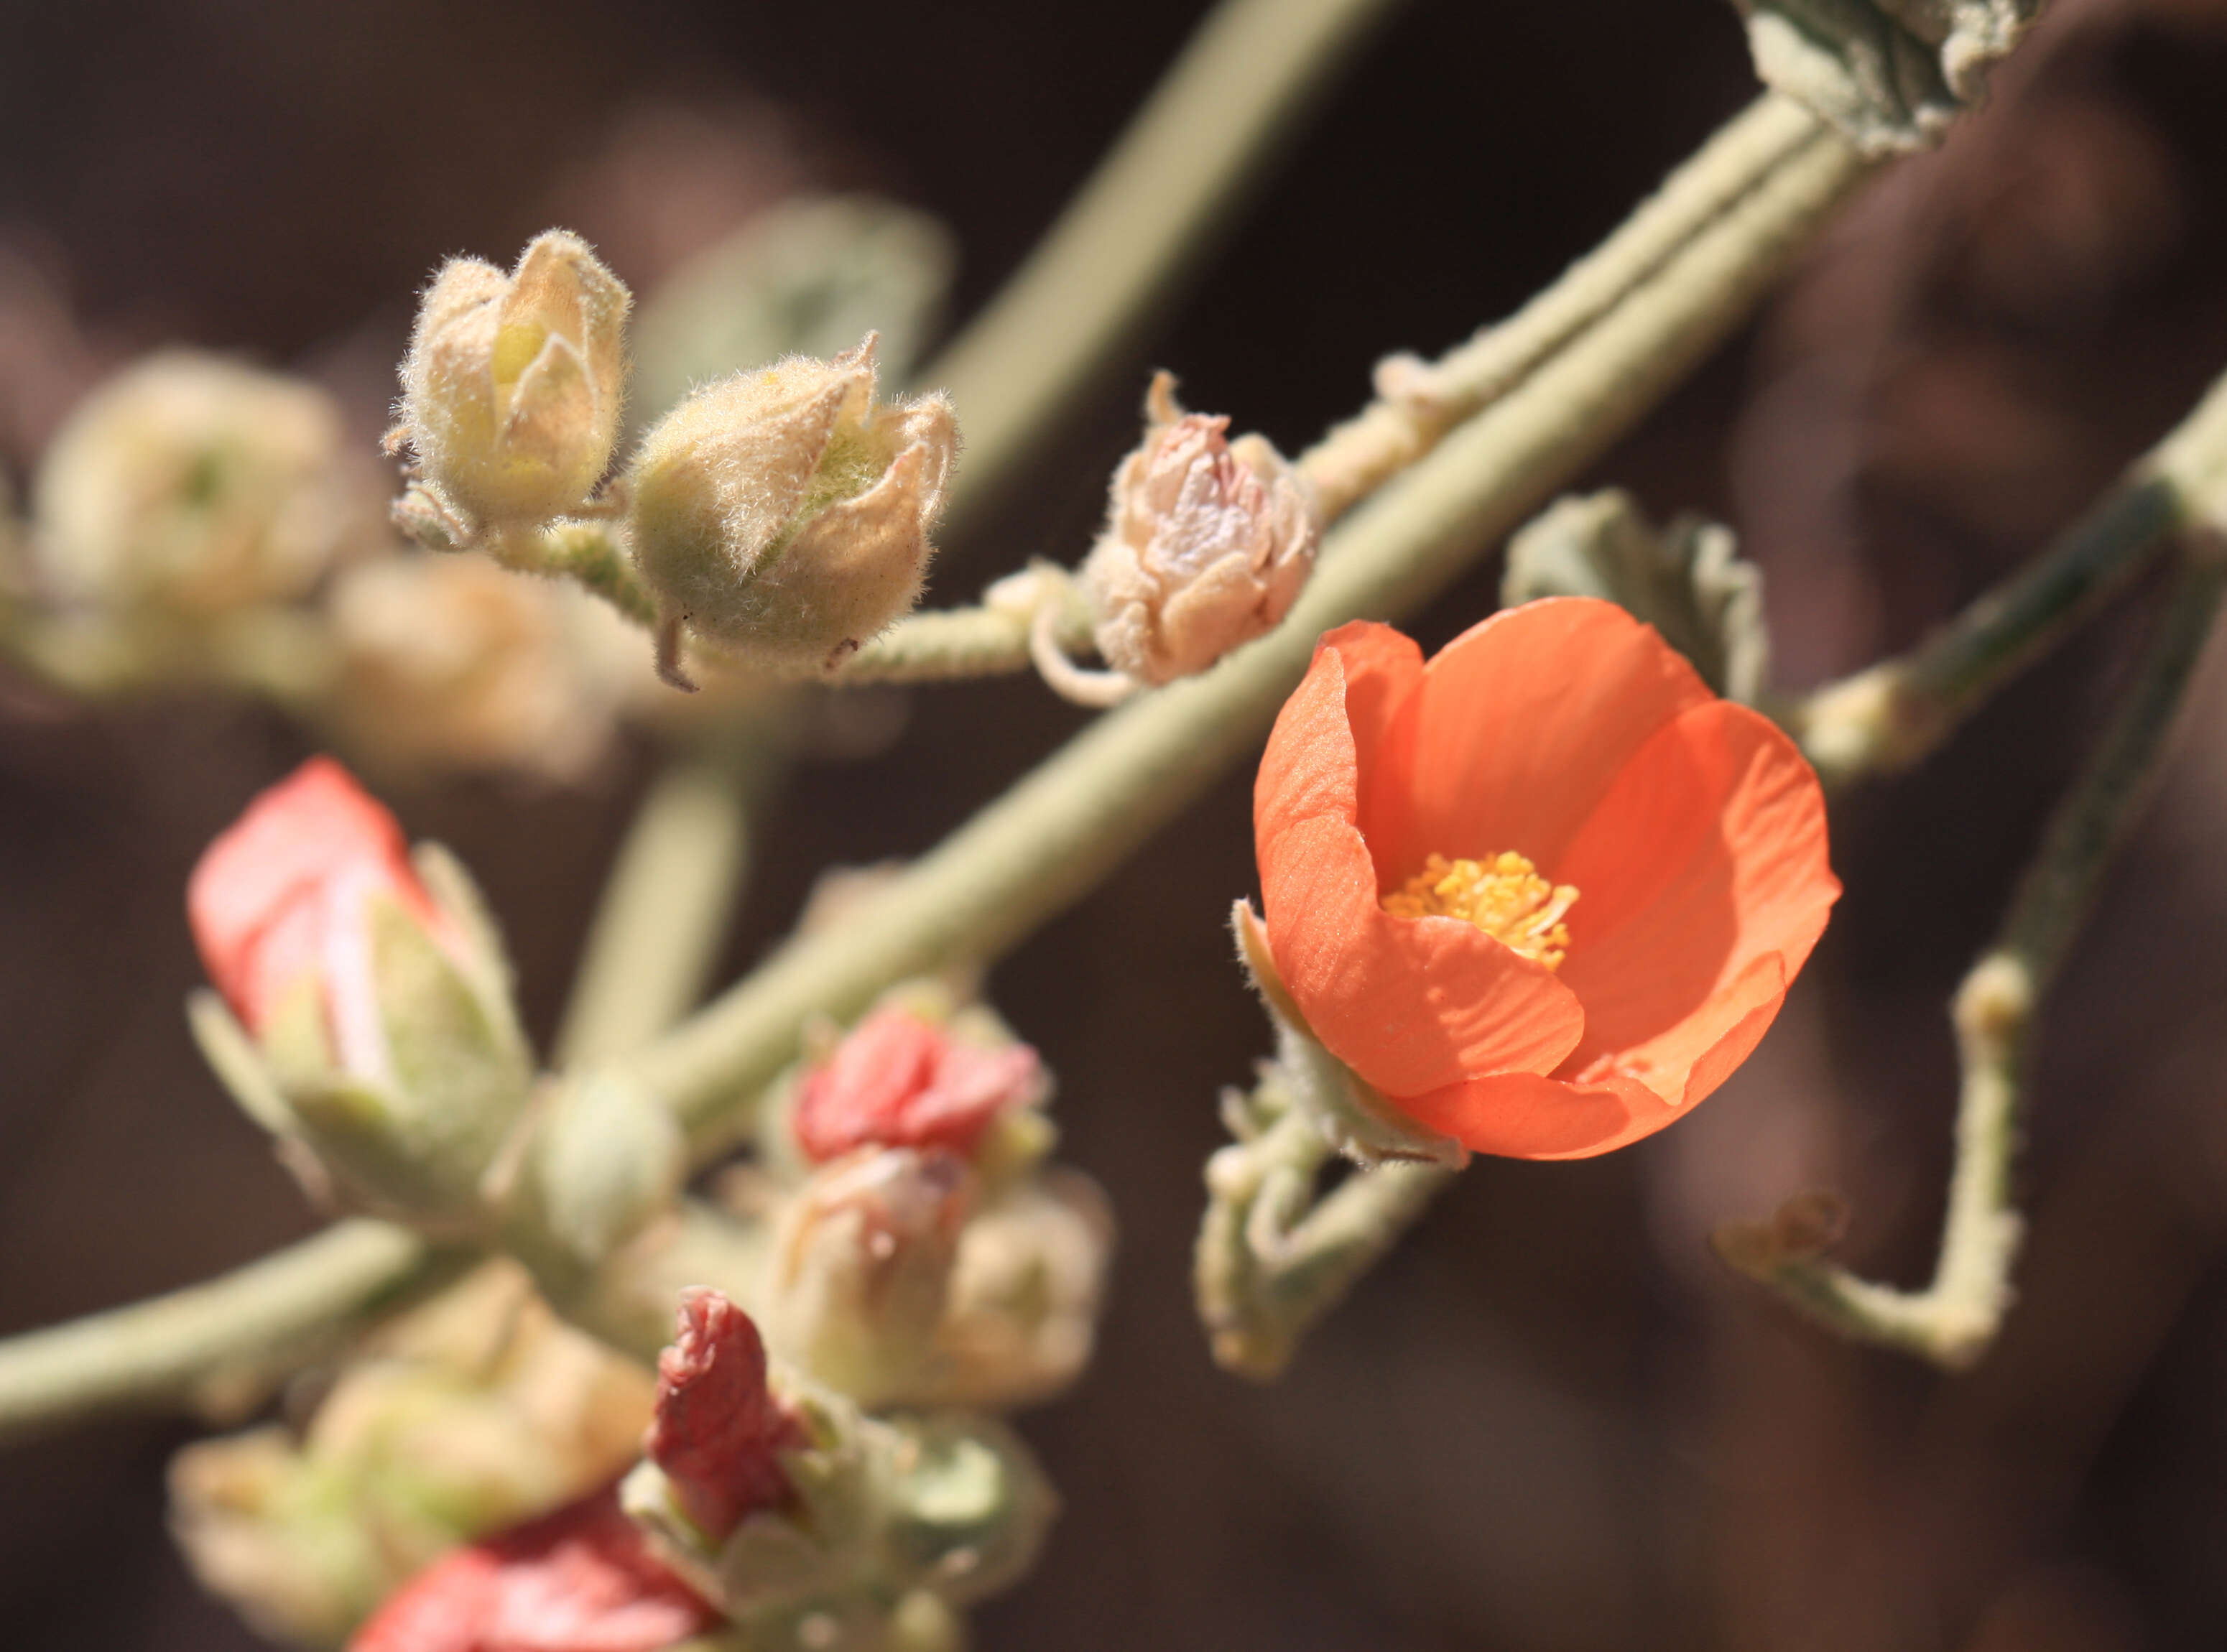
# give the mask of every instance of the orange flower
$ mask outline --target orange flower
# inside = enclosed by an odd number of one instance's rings
[[[1255,832],[1269,952],[1310,1032],[1402,1114],[1477,1151],[1535,1158],[1587,1158],[1651,1134],[1712,1092],[1753,1050],[1823,928],[1840,887],[1828,866],[1824,807],[1816,777],[1790,740],[1758,713],[1716,698],[1654,630],[1605,601],[1560,597],[1493,615],[1425,663],[1414,642],[1385,626],[1360,622],[1328,633],[1272,732],[1255,787]]]

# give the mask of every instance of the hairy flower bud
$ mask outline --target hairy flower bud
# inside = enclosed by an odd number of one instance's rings
[[[196,1031],[250,1108],[370,1205],[424,1218],[465,1217],[476,1211],[480,1182],[525,1100],[532,1068],[510,1000],[507,964],[462,871],[434,851],[411,858],[395,820],[330,759],[315,758],[264,794],[204,854],[188,886],[188,916],[205,963],[232,1017],[208,1003],[196,1011]]]
[[[170,350],[146,358],[99,386],[78,407],[52,441],[35,478],[33,551],[42,582],[65,599],[120,607],[142,604],[201,617],[304,595],[334,562],[372,539],[377,529],[366,477],[356,474],[345,448],[342,422],[329,397],[314,385],[196,351]]]
[[[452,533],[462,538],[475,526],[529,526],[576,511],[585,503],[610,462],[624,392],[623,331],[632,297],[577,235],[551,230],[530,242],[509,276],[480,259],[450,259],[424,292],[401,374],[405,391],[389,443],[410,443],[433,505],[459,516]]]
[[[1174,399],[1172,379],[1157,373],[1147,396],[1145,439],[1119,466],[1112,482],[1107,523],[1082,570],[1084,590],[1098,618],[1094,638],[1107,664],[1142,682],[1158,684],[1203,670],[1231,649],[1269,629],[1287,612],[1311,570],[1319,528],[1309,488],[1299,473],[1260,436],[1225,440],[1228,418],[1184,412]]]
[[[1065,1389],[1084,1369],[1091,1355],[1114,1232],[1108,1201],[1091,1179],[1077,1171],[1055,1169],[1021,1182],[979,1209],[962,1231],[939,1336],[940,1368],[934,1404],[1002,1410],[1048,1399]]]
[[[917,598],[932,549],[929,537],[959,442],[950,405],[938,396],[877,407],[873,335],[855,348],[826,361],[797,356],[712,384],[686,400],[648,434],[629,474],[633,556],[660,613],[660,654],[668,677],[677,677],[680,629],[771,667],[815,671],[833,664],[909,609]]]

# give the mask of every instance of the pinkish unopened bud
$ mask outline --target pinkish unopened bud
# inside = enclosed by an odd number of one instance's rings
[[[210,979],[250,1034],[260,1034],[288,992],[313,973],[321,977],[322,1005],[341,1066],[361,1075],[379,1076],[389,1067],[372,977],[367,904],[373,896],[384,896],[448,946],[456,939],[411,864],[405,839],[395,818],[335,762],[320,756],[257,797],[236,823],[213,842],[196,866],[188,885],[188,919]]]
[[[418,499],[413,509],[447,509],[461,520],[438,537],[457,537],[478,525],[526,527],[575,512],[586,502],[609,463],[616,436],[624,384],[623,331],[632,297],[583,239],[567,232],[551,230],[529,243],[511,275],[478,259],[451,258],[424,294],[402,375],[405,392],[389,444],[408,441],[432,500]]]
[[[196,1031],[249,1110],[370,1205],[400,1215],[452,1220],[476,1213],[482,1181],[525,1100],[533,1065],[514,1013],[502,950],[462,869],[436,849],[410,858],[395,820],[331,760],[316,757],[261,796],[206,852],[188,883],[188,917],[211,977],[236,1021],[211,1002],[195,1012]]]
[[[661,1468],[683,1512],[716,1544],[751,1513],[783,1505],[793,1498],[793,1487],[781,1460],[782,1453],[801,1449],[807,1441],[803,1427],[769,1387],[766,1351],[756,1325],[747,1313],[714,1289],[693,1288],[681,1293],[677,1337],[659,1356],[655,1414],[644,1444],[645,1453]]]
[[[986,1047],[959,1041],[948,1030],[897,1006],[875,1011],[847,1035],[826,1062],[806,1075],[799,1089],[793,1122],[799,1145],[814,1162],[830,1161],[864,1145],[946,1148],[963,1156],[972,1153],[987,1126],[1002,1111],[1042,1100],[1047,1087],[1042,1064],[1033,1049],[1020,1043]]]
[[[621,1510],[615,1491],[608,1489],[497,1538],[454,1552],[424,1571],[389,1599],[349,1642],[349,1652],[660,1652],[717,1624],[720,1616],[650,1553],[641,1529]]]
[[[959,442],[950,405],[938,396],[877,407],[873,335],[831,360],[796,356],[712,383],[683,402],[648,434],[628,474],[632,554],[660,614],[660,654],[667,676],[678,678],[681,629],[750,660],[778,669],[814,672],[834,664],[910,609],[917,599],[932,550],[930,536]]]
[[[1145,439],[1120,465],[1112,482],[1107,522],[1082,569],[1082,585],[1098,618],[1094,637],[1108,664],[1138,680],[1156,685],[1203,670],[1233,648],[1267,631],[1287,612],[1311,570],[1319,527],[1306,482],[1265,438],[1254,434],[1227,441],[1228,418],[1184,412],[1174,400],[1172,379],[1164,372],[1155,376],[1148,395]]]

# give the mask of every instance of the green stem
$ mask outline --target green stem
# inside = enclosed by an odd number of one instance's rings
[[[625,1054],[665,1031],[702,1000],[749,866],[749,795],[763,759],[731,746],[676,758],[654,781],[636,812],[598,903],[555,1046],[555,1066],[570,1071]]]
[[[967,462],[955,474],[949,513],[958,520],[997,493],[1054,428],[1062,408],[1104,367],[1167,293],[1213,226],[1227,222],[1233,203],[1366,30],[1388,10],[1389,0],[1222,0],[1092,176],[992,303],[919,375],[919,382],[949,392],[967,434]]]
[[[1815,691],[1789,718],[1807,754],[1828,783],[1908,766],[1937,747],[1958,724],[2062,636],[2097,611],[2158,558],[2179,531],[2217,510],[2227,470],[2227,376],[2222,377],[2178,426],[2132,466],[2122,482],[2012,577],[1974,603],[1944,628],[1911,652]]]
[[[1314,1182],[1332,1151],[1314,1121],[1299,1108],[1287,1107],[1264,1132],[1218,1151],[1207,1164],[1209,1200],[1195,1258],[1195,1289],[1215,1358],[1224,1368],[1265,1381],[1280,1374],[1311,1327],[1336,1305],[1452,1182],[1458,1172],[1433,1165],[1392,1164],[1351,1172],[1336,1190],[1318,1202],[1311,1196]]]
[[[443,1262],[407,1231],[382,1222],[352,1219],[227,1275],[170,1294],[0,1343],[0,1440],[117,1413],[163,1408],[190,1401],[246,1367],[259,1372],[334,1340],[348,1326],[444,1275]]]
[[[2058,806],[1994,944],[1968,974],[1953,1005],[1963,1078],[1956,1126],[1956,1155],[1937,1265],[1928,1286],[1907,1292],[1864,1280],[1803,1246],[1791,1253],[1770,1241],[1771,1226],[1740,1225],[1718,1235],[1720,1254],[1847,1337],[1895,1347],[1954,1368],[1974,1362],[1992,1342],[2010,1300],[2009,1278],[2023,1231],[2010,1191],[2034,1010],[2060,968],[2115,851],[2146,802],[2227,586],[2227,564],[2209,545],[2184,566],[2147,646],[2139,673],[2079,780]]]
[[[1661,269],[1695,236],[1754,189],[1764,176],[1810,146],[1835,141],[1804,109],[1780,94],[1765,93],[1725,126],[1645,201],[1600,245],[1511,316],[1479,330],[1471,340],[1431,364],[1402,355],[1388,359],[1378,369],[1379,400],[1330,432],[1297,462],[1315,487],[1324,520],[1333,520],[1394,474],[1420,457],[1451,428],[1503,396]]]
[[[1430,598],[1484,549],[1607,449],[1740,321],[1828,210],[1867,173],[1868,165],[1836,141],[1809,146],[1716,220],[1607,316],[1358,510],[1331,536],[1312,582],[1280,628],[1201,675],[1148,695],[1097,721],[915,866],[849,924],[794,940],[761,969],[639,1056],[633,1075],[671,1103],[708,1153],[744,1128],[755,1093],[796,1053],[799,1026],[813,1013],[853,1014],[889,983],[963,959],[992,957],[1088,890],[1248,747],[1299,678],[1321,631],[1356,616],[1398,615]]]

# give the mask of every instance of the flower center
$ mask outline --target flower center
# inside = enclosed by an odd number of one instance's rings
[[[1434,852],[1400,890],[1382,897],[1382,909],[1397,917],[1451,916],[1468,922],[1518,953],[1554,969],[1562,962],[1572,938],[1563,918],[1580,893],[1573,885],[1550,883],[1525,856],[1510,852],[1477,860],[1464,858],[1450,861]]]

